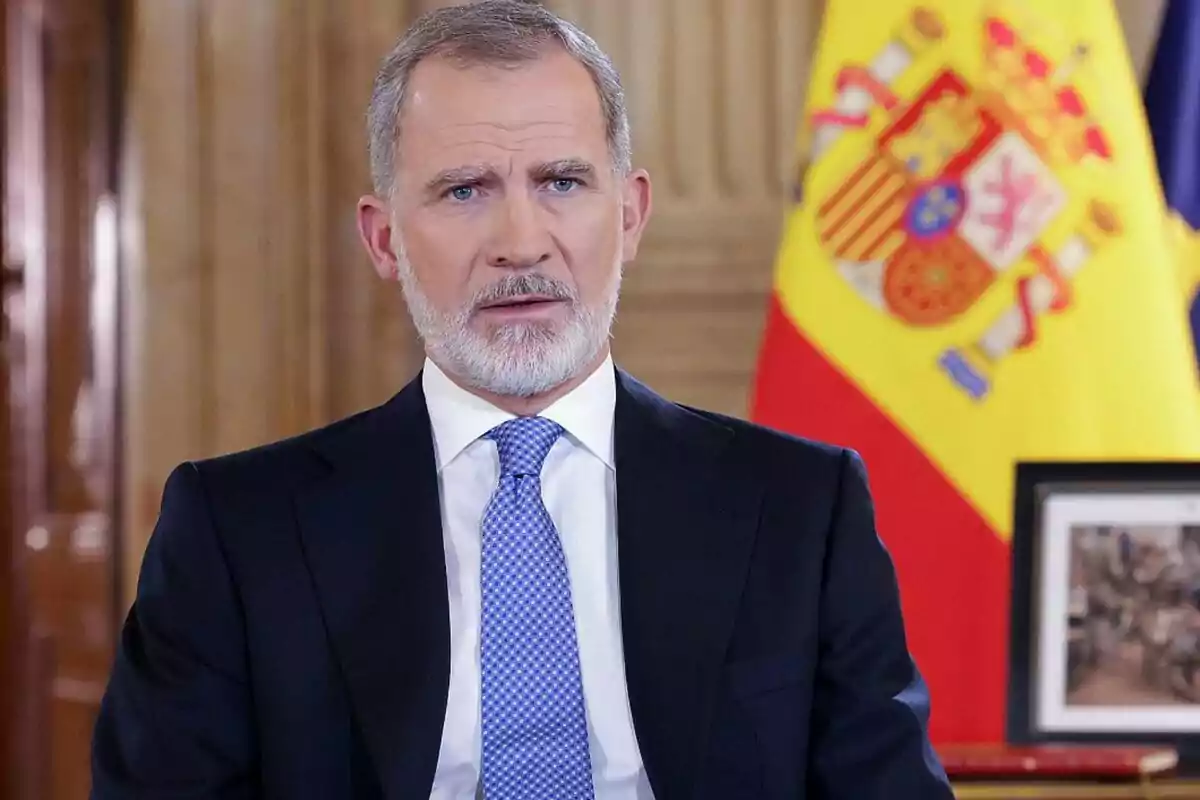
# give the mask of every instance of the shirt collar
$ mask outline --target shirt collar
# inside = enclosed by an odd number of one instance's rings
[[[425,358],[422,374],[422,385],[432,427],[438,470],[442,470],[472,443],[493,428],[515,416],[455,384],[432,360]],[[612,437],[616,390],[614,365],[610,354],[598,368],[581,384],[557,400],[539,415],[563,426],[567,435],[586,448],[612,469],[613,465],[613,448]]]

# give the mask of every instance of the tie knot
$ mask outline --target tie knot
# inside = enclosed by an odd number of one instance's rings
[[[499,455],[501,477],[533,475],[539,477],[543,463],[551,448],[564,430],[558,424],[548,419],[536,416],[515,418],[495,427],[485,435],[496,442]]]

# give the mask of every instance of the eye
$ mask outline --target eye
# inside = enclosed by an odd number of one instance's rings
[[[474,191],[474,187],[469,185],[460,185],[448,189],[447,196],[457,201],[465,201],[470,199],[473,195]]]
[[[550,186],[556,193],[567,193],[580,184],[578,180],[574,178],[558,178],[550,182]]]

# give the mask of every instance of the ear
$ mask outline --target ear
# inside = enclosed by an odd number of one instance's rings
[[[633,260],[636,256],[641,237],[650,216],[652,208],[652,196],[650,179],[646,169],[637,169],[624,179],[622,207],[622,261],[627,263]]]
[[[396,253],[396,234],[393,228],[390,210],[387,204],[378,198],[369,195],[360,198],[357,209],[357,224],[361,239],[372,261],[378,275],[385,280],[397,280],[399,276],[398,261]]]

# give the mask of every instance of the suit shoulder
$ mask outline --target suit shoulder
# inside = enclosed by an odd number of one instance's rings
[[[684,406],[684,410],[726,431],[726,441],[721,461],[730,479],[750,482],[763,490],[776,519],[790,520],[787,529],[798,518],[831,520],[838,503],[849,485],[861,483],[865,486],[865,468],[858,453],[850,448],[778,430],[762,424],[727,415]]]
[[[319,455],[321,443],[332,440],[369,424],[382,410],[382,406],[365,410],[300,434],[248,448],[190,462],[193,467],[207,479],[224,483],[233,482],[260,486],[278,481],[289,483],[312,471],[321,469],[323,463]]]
[[[727,428],[733,436],[733,445],[741,455],[753,458],[781,459],[791,462],[798,460],[837,469],[846,457],[857,457],[857,453],[845,447],[789,433],[758,423],[732,416],[680,404],[682,409]]]
[[[835,470],[849,451],[845,448],[792,434],[741,418],[673,401],[663,396],[624,371],[618,370],[620,385],[659,418],[670,420],[670,426],[681,430],[687,439],[706,443],[715,442],[731,445],[738,456],[761,462],[778,459],[793,463],[797,460],[824,465]]]

